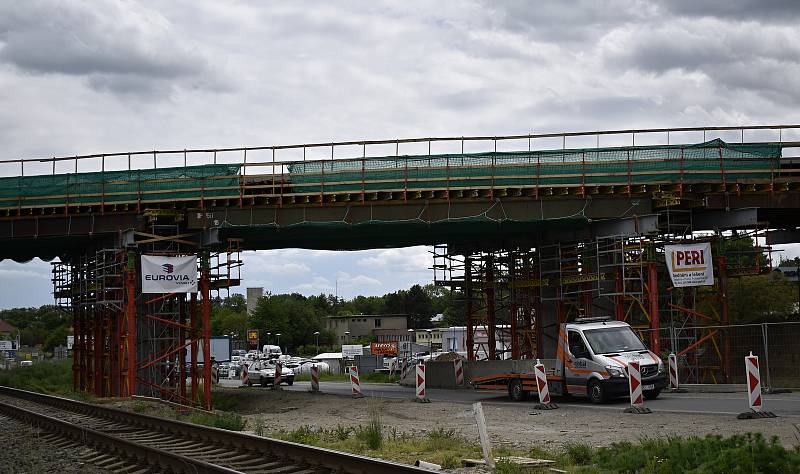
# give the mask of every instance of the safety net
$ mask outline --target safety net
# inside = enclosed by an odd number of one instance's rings
[[[182,199],[194,199],[238,195],[240,165],[236,164],[209,165],[118,171],[94,172],[33,176],[0,177],[0,207],[68,205],[147,201],[164,201]]]
[[[287,165],[294,192],[383,191],[418,189],[474,188],[496,186],[545,186],[712,182],[769,179],[778,165],[782,148],[781,144],[732,144],[717,139],[695,144],[621,147],[432,155],[400,156],[324,161],[297,162]]]

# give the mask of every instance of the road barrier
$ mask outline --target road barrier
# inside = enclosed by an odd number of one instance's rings
[[[219,371],[218,367],[214,366],[212,366],[211,372],[212,384],[214,385],[218,385],[219,383]]]
[[[533,408],[546,410],[559,408],[557,404],[552,403],[549,391],[544,365],[537,359],[534,369],[535,379],[536,377],[537,390],[540,403]]]
[[[359,375],[357,366],[349,366],[349,374],[351,383],[352,397],[355,398],[361,398],[364,396],[361,390],[360,383]]]
[[[245,362],[242,366],[242,385],[249,385],[250,381],[249,380],[248,366]]]
[[[632,360],[628,365],[628,374],[630,394],[630,400],[631,406],[624,411],[627,413],[635,413],[639,414],[648,413],[652,413],[649,409],[644,407],[644,403],[643,396],[641,378],[640,363]]]
[[[313,364],[310,368],[311,380],[311,392],[319,392],[319,369],[317,364]]]
[[[280,388],[281,379],[282,371],[282,366],[281,362],[277,361],[275,363],[275,371],[273,379],[273,389],[275,390],[279,390]]]
[[[464,377],[463,362],[461,358],[459,358],[454,360],[454,366],[456,382],[456,387],[460,387],[464,385]]]
[[[679,390],[678,368],[676,355],[674,353],[670,353],[668,357],[669,374],[670,390]]]
[[[737,418],[741,419],[764,418],[771,418],[777,416],[772,413],[763,410],[763,403],[761,389],[761,379],[758,356],[753,355],[752,350],[749,355],[745,357],[745,368],[747,380],[748,396],[748,403],[750,411],[740,414]]]
[[[402,361],[401,375],[400,378],[401,382],[407,376],[408,368],[409,368],[408,359],[404,358]]]
[[[414,400],[418,402],[427,402],[431,401],[426,397],[425,378],[425,363],[420,363],[416,365],[416,375],[415,379],[416,391],[416,396]]]

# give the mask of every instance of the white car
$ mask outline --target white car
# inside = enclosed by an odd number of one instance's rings
[[[259,384],[263,387],[273,386],[275,374],[275,365],[267,361],[256,361],[250,365],[248,372],[248,385]],[[295,375],[293,370],[282,366],[281,371],[281,383],[284,383],[289,386],[293,385]]]

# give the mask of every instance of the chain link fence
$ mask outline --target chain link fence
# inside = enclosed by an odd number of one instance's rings
[[[677,355],[681,384],[745,384],[744,357],[751,354],[759,356],[763,386],[773,389],[800,388],[800,322],[787,322],[719,326],[668,327],[655,330],[642,329],[637,331],[644,342],[652,349],[655,336],[659,340],[661,357],[665,360],[670,352]]]

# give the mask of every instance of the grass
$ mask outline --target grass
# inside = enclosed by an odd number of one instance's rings
[[[391,376],[385,373],[377,372],[372,372],[368,373],[360,374],[360,382],[377,383],[395,383],[399,381],[399,375],[393,375]],[[349,374],[328,373],[320,373],[320,382],[350,382]],[[295,375],[295,381],[310,381],[310,374],[306,373]]]
[[[194,411],[186,415],[176,414],[176,419],[190,423],[219,428],[234,431],[242,431],[245,426],[245,421],[241,415],[234,413],[224,413],[213,414]]]
[[[775,438],[766,441],[761,434],[748,433],[727,438],[711,435],[705,437],[644,439],[638,442],[620,442],[607,447],[596,448],[581,442],[567,443],[556,449],[532,448],[527,452],[501,447],[494,448],[494,455],[499,458],[496,474],[513,474],[533,472],[501,458],[507,456],[526,456],[534,458],[555,460],[557,468],[573,473],[588,474],[634,473],[661,474],[688,472],[700,474],[747,473],[775,474],[800,471],[800,447],[789,449],[782,447]],[[464,439],[456,430],[438,427],[424,434],[399,433],[394,429],[377,428],[372,425],[381,422],[372,415],[367,424],[355,427],[338,426],[328,430],[303,426],[294,430],[269,433],[270,436],[294,442],[333,449],[410,464],[419,459],[438,464],[447,469],[459,467],[463,458],[482,459],[482,453],[478,444]],[[264,431],[264,424],[261,430],[256,430],[260,436]],[[379,435],[381,442],[375,442]]]
[[[0,385],[47,394],[84,397],[72,391],[72,378],[71,361],[67,360],[50,363],[39,363],[31,366],[19,367],[13,369],[0,371]]]
[[[460,467],[461,459],[480,457],[480,448],[477,444],[468,442],[455,430],[437,428],[425,434],[415,435],[399,432],[394,429],[387,429],[380,424],[380,419],[371,414],[366,425],[353,427],[340,425],[330,429],[318,429],[303,425],[293,430],[268,433],[272,437],[290,441],[410,464],[419,459],[439,464],[446,468]]]

